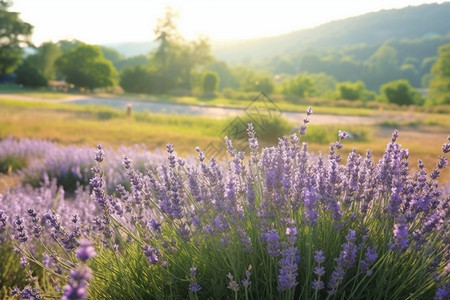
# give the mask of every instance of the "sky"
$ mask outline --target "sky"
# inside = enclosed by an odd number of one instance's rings
[[[125,42],[141,42],[154,40],[154,29],[158,19],[164,16],[166,7],[171,6],[179,15],[177,22],[179,31],[188,40],[195,39],[199,36],[208,36],[211,41],[226,41],[278,35],[317,26],[327,22],[385,9],[400,8],[427,3],[442,3],[447,1],[401,0],[261,0],[115,0],[13,0],[13,6],[8,10],[19,12],[21,19],[34,26],[32,41],[37,45],[47,41],[57,42],[62,39],[75,39],[92,44],[105,44]]]

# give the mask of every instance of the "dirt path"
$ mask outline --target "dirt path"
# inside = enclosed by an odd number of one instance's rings
[[[100,105],[107,106],[123,110],[126,110],[127,106],[131,105],[133,110],[138,111],[146,111],[154,113],[188,115],[210,117],[220,119],[245,115],[244,109],[236,108],[228,108],[199,106],[171,103],[134,101],[122,98],[104,98],[86,95],[70,95],[67,97],[59,99],[47,98],[42,98],[31,96],[4,93],[0,93],[0,98],[16,99],[30,101],[41,101],[57,103],[70,103],[82,105]],[[423,114],[411,112],[375,112],[373,116],[338,115],[326,114],[314,114],[310,117],[311,123],[317,125],[328,124],[365,125],[377,124],[385,121],[404,122],[410,122],[421,118]],[[301,123],[306,114],[298,112],[281,112],[281,115],[293,123]]]

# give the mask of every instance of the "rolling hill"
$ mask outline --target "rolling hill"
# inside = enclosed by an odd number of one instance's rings
[[[446,40],[450,33],[450,1],[440,4],[427,4],[399,9],[383,10],[345,19],[333,21],[313,28],[295,31],[278,36],[221,43],[212,43],[212,54],[219,59],[231,64],[242,63],[253,63],[257,61],[267,60],[277,56],[293,55],[307,49],[325,49],[357,46],[363,44],[374,47],[389,40],[406,41],[413,41],[417,39],[434,39],[439,38]],[[104,45],[113,48],[128,57],[142,54],[146,55],[158,45],[154,41],[139,43],[124,43]]]
[[[278,36],[236,42],[218,47],[213,47],[213,51],[216,57],[229,63],[248,62],[249,58],[253,61],[269,59],[275,56],[293,54],[308,48],[322,49],[327,48],[336,48],[361,44],[376,45],[391,39],[409,39],[432,38],[438,36],[444,36],[450,34],[450,2],[439,4],[428,4],[417,6],[411,6],[400,9],[384,10],[350,18],[334,21],[309,29],[301,30]]]

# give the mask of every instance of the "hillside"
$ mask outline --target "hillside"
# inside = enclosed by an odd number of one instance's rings
[[[337,48],[362,44],[373,45],[378,44],[390,39],[411,39],[431,38],[448,35],[450,31],[450,23],[448,19],[450,15],[450,1],[440,4],[426,4],[418,6],[410,6],[402,9],[384,10],[350,18],[330,22],[313,28],[295,31],[287,34],[271,37],[221,43],[213,43],[212,48],[214,56],[229,63],[246,63],[269,59],[275,56],[294,54],[309,48],[321,49],[328,48]],[[115,49],[127,57],[147,54],[157,46],[156,42],[120,43],[104,45]]]
[[[238,63],[254,61],[271,58],[275,56],[292,54],[308,48],[322,49],[365,44],[371,45],[378,44],[390,39],[415,39],[440,36],[444,36],[450,33],[450,24],[448,16],[450,16],[450,2],[439,4],[428,4],[417,6],[412,6],[401,9],[384,10],[346,19],[334,21],[309,29],[297,31],[279,36],[249,40],[213,47],[213,51],[216,57],[229,63]]]
[[[153,41],[149,41],[151,42],[136,42],[130,43],[132,42],[117,43],[107,44],[101,45],[103,46],[117,50],[120,53],[126,57],[131,57],[141,55],[146,55],[150,53],[151,51],[157,47],[157,43]]]

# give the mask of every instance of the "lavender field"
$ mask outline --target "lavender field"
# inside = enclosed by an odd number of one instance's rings
[[[394,130],[381,159],[375,161],[370,150],[361,156],[355,150],[345,153],[342,148],[349,133],[342,131],[336,132],[336,141],[330,145],[328,153],[312,153],[303,141],[312,111],[308,109],[307,116],[296,133],[280,138],[276,146],[260,149],[253,125],[248,126],[248,146],[243,153],[227,138],[224,144],[225,160],[218,160],[196,147],[192,157],[179,157],[171,143],[166,146],[167,153],[150,152],[143,146],[115,148],[63,146],[47,141],[31,139],[5,139],[0,142],[0,172],[15,173],[21,183],[0,193],[0,287],[0,295],[5,299],[105,299],[448,299],[450,294],[450,189],[448,184],[440,185],[437,179],[447,166],[450,140],[443,140],[442,153],[433,167],[409,160],[409,151],[396,142],[401,133]]]

